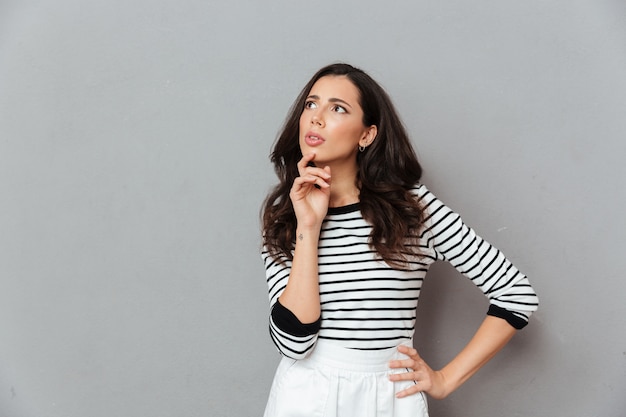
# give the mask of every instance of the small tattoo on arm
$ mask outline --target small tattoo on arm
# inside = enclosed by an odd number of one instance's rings
[[[303,241],[301,240],[303,240],[303,235],[301,232],[298,236],[299,240]]]

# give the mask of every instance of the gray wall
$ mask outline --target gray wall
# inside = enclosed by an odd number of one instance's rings
[[[498,2],[340,1],[103,1],[58,0],[54,2],[5,0],[0,3],[0,417],[218,416],[260,416],[278,358],[267,332],[267,297],[259,251],[258,209],[274,178],[266,156],[295,94],[318,67],[340,59],[365,68],[388,89],[406,123],[426,170],[425,183],[530,276],[543,304],[531,323],[490,364],[446,401],[431,401],[432,416],[626,416],[625,192],[626,118],[626,7],[621,0],[502,1]],[[445,264],[433,269],[420,302],[416,345],[433,366],[440,366],[465,344],[488,308],[480,292]]]

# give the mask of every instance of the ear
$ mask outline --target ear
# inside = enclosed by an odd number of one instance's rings
[[[367,147],[371,145],[371,144],[375,139],[377,135],[377,126],[375,125],[371,125],[373,126],[368,127],[360,141],[359,140],[359,145],[362,147]]]

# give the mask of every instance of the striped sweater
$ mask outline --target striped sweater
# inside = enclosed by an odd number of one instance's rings
[[[430,265],[437,260],[447,261],[468,278],[483,292],[490,302],[489,314],[503,318],[516,328],[522,328],[527,324],[530,314],[537,309],[538,299],[527,278],[497,249],[481,238],[463,222],[460,216],[447,207],[421,184],[413,189],[425,208],[425,223],[420,235],[418,255],[411,257],[408,264],[402,267],[392,267],[378,258],[368,243],[371,227],[362,217],[357,204],[336,208],[329,208],[321,230],[318,255],[321,320],[312,324],[303,324],[288,310],[277,301],[289,279],[291,261],[278,262],[264,250],[262,255],[265,266],[271,310],[269,327],[272,340],[283,355],[296,359],[304,358],[313,348],[318,338],[330,340],[347,348],[364,349],[382,349],[392,347],[412,338],[416,319],[416,309],[422,284]]]

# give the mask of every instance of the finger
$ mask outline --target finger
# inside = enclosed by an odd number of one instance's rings
[[[303,177],[309,174],[316,175],[322,178],[327,181],[329,181],[331,177],[330,172],[330,167],[320,168],[308,164],[314,159],[315,155],[313,152],[304,156],[297,164],[299,175]]]
[[[315,157],[315,153],[311,153],[304,155],[298,163],[297,165],[299,173],[302,176],[310,161],[311,163]]]
[[[292,187],[292,191],[299,190],[307,184],[313,185],[319,189],[326,189],[330,187],[330,175],[327,171],[317,168],[306,168],[299,176],[295,178]]]
[[[298,177],[294,180],[292,190],[297,191],[303,187],[307,185],[317,185],[322,188],[327,188],[331,186],[323,179],[319,177],[312,174],[306,174],[306,175]]]
[[[330,187],[330,185],[326,180],[315,175],[307,175],[307,181],[311,183],[322,188],[326,188]]]
[[[321,178],[325,180],[325,181],[329,181],[331,177],[330,173],[327,171],[331,168],[328,168],[328,170],[320,168],[314,167],[310,167],[306,166],[300,173],[300,176],[313,175]]]
[[[404,354],[415,359],[421,359],[421,358],[416,349],[405,345],[399,345],[397,349],[398,349],[399,352]]]
[[[397,398],[401,398],[416,394],[422,391],[420,388],[419,383],[417,380],[413,385],[408,388],[398,392],[396,395]]]
[[[411,358],[412,359],[393,360],[389,362],[389,367],[392,368],[409,368],[414,369],[418,365],[417,361]]]
[[[414,381],[418,380],[418,376],[416,372],[409,370],[407,371],[409,372],[396,373],[388,375],[388,379],[393,382],[404,381]]]

